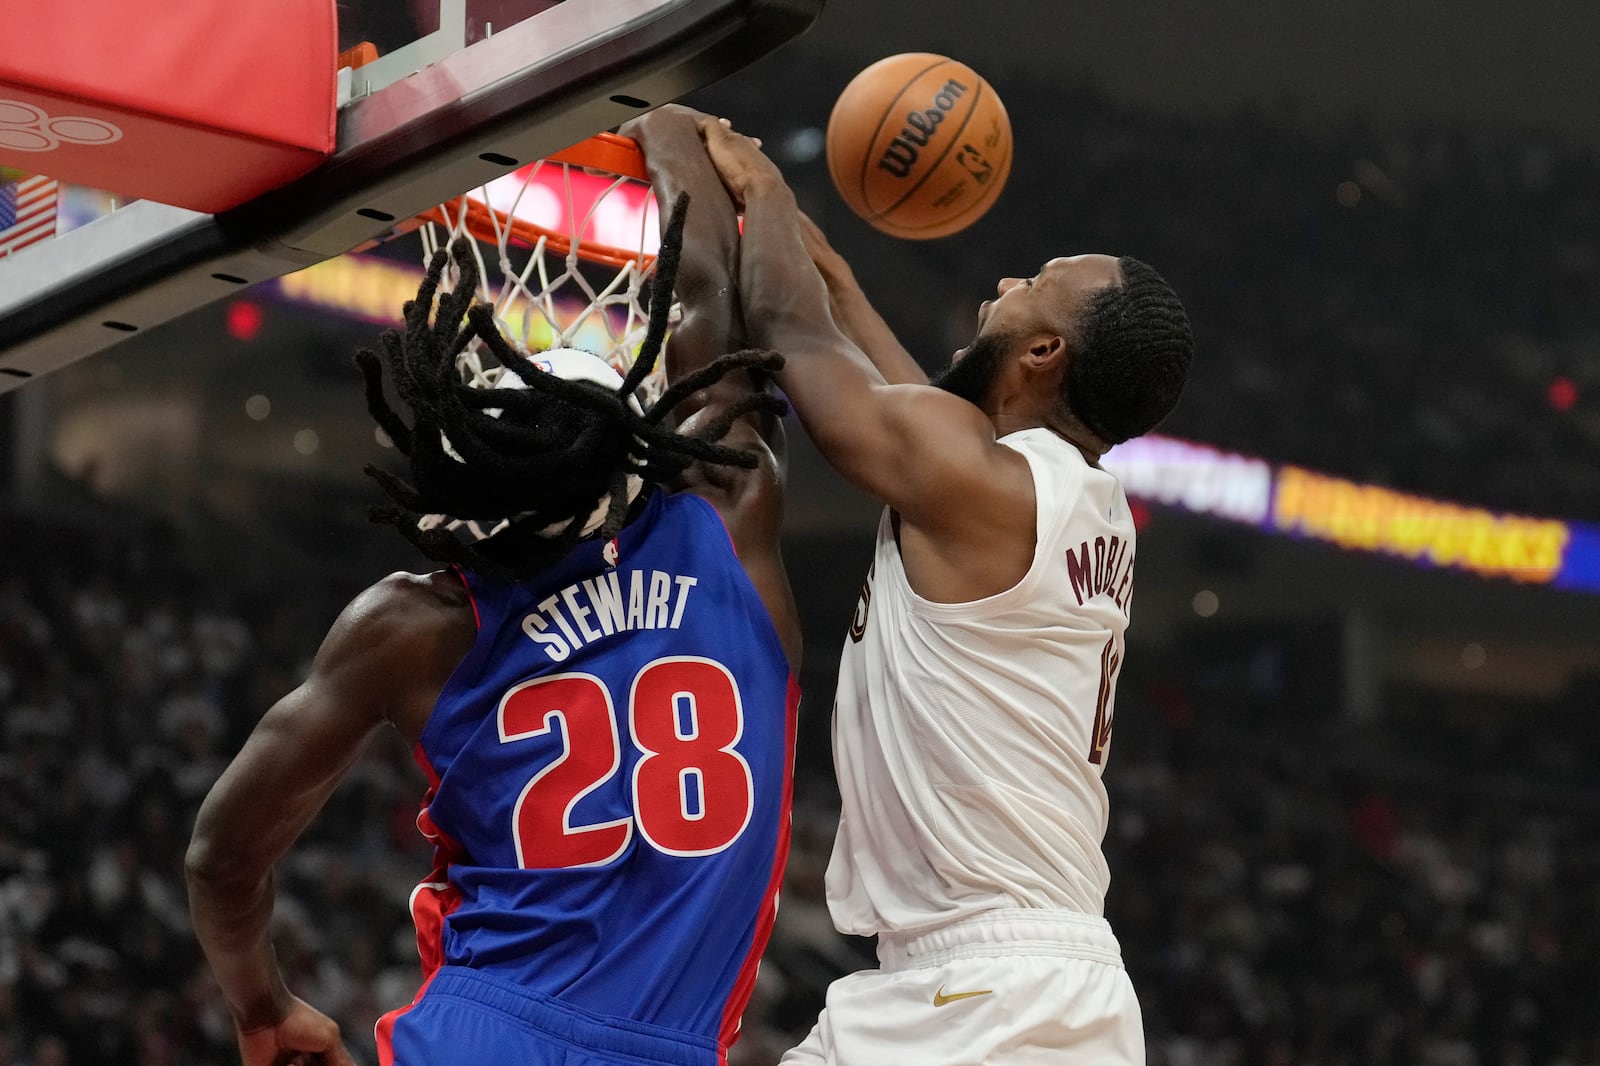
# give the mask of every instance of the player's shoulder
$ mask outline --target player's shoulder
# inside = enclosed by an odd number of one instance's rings
[[[366,588],[351,601],[350,609],[363,613],[424,609],[448,612],[457,609],[470,609],[470,595],[461,575],[455,570],[439,570],[426,573],[396,571],[385,576]]]
[[[449,569],[423,574],[398,570],[378,580],[354,597],[341,615],[338,625],[347,635],[366,641],[404,641],[429,631],[475,625],[470,594],[460,575]]]
[[[473,645],[477,635],[476,621],[466,587],[454,572],[444,571],[428,574],[396,572],[378,580],[353,597],[334,624],[313,662],[311,681],[358,700],[384,708],[384,713],[410,739],[415,740],[446,679]]]

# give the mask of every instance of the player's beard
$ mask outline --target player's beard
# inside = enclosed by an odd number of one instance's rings
[[[1011,343],[1010,336],[995,334],[977,336],[965,350],[963,356],[930,379],[931,384],[982,407],[1001,369],[1003,358]]]

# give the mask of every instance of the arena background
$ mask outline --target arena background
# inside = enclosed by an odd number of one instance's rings
[[[1144,1006],[1152,1066],[1593,1066],[1600,1063],[1600,927],[1593,914],[1600,877],[1600,590],[1556,587],[1558,573],[1498,575],[1482,560],[1428,567],[1428,550],[1370,543],[1338,522],[1247,520],[1193,487],[1254,461],[1418,498],[1560,524],[1582,587],[1600,522],[1600,161],[1596,157],[1600,9],[1567,0],[1272,5],[1259,0],[1074,5],[836,0],[809,35],[689,100],[761,135],[908,346],[931,368],[963,342],[995,280],[1079,249],[1135,254],[1159,266],[1188,301],[1200,346],[1190,390],[1162,433],[1216,450],[1189,453],[1174,482],[1146,478],[1134,614],[1111,759],[1111,917]],[[393,534],[365,524],[362,462],[382,459],[348,355],[378,331],[351,287],[309,299],[273,282],[0,398],[0,778],[11,786],[0,812],[0,1065],[194,1064],[234,1062],[228,1023],[186,925],[180,862],[197,803],[260,712],[293,683],[340,605],[384,572],[421,565]],[[781,917],[734,1062],[768,1065],[809,1027],[828,980],[871,959],[870,945],[833,934],[819,891],[835,813],[826,729],[838,645],[867,561],[876,509],[827,470],[795,428],[787,548],[808,637],[794,843]],[[946,52],[984,72],[1012,110],[1017,166],[996,208],[964,235],[926,244],[891,241],[852,218],[827,183],[820,137],[833,97],[866,62],[907,49]],[[415,959],[404,903],[427,858],[410,824],[423,783],[398,743],[379,743],[281,870],[280,951],[296,991],[336,1016],[369,1062],[371,1020],[415,991]],[[344,3],[340,31],[355,40],[405,19],[404,4]],[[415,247],[390,246],[371,258],[415,267]]]

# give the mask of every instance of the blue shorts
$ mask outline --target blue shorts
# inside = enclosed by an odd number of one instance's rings
[[[499,1062],[525,1066],[718,1066],[725,1061],[715,1040],[647,1024],[592,1014],[560,1003],[544,995],[469,968],[445,966],[436,973],[416,1004],[384,1019],[379,1025],[380,1062],[397,1066],[482,1066]]]

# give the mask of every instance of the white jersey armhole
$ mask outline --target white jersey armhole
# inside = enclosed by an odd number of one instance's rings
[[[1017,446],[1015,439],[1025,434],[1052,433],[1047,429],[1039,428],[1006,435],[996,442],[1021,455],[1028,463],[1035,490],[1034,508],[1035,544],[1029,568],[1019,580],[1009,588],[979,599],[957,603],[945,603],[924,598],[912,587],[906,574],[900,545],[893,528],[890,511],[886,509],[880,523],[879,541],[892,556],[889,578],[901,587],[914,614],[936,621],[967,621],[1000,613],[1029,596],[1047,569],[1044,562],[1062,536],[1063,526],[1053,521],[1060,511],[1060,493],[1048,480],[1054,472],[1042,456],[1035,455],[1033,449]]]

